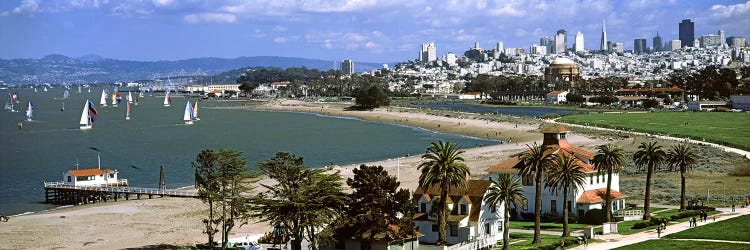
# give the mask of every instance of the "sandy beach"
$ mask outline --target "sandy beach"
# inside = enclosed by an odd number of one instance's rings
[[[206,241],[206,236],[202,232],[201,216],[206,213],[206,206],[196,199],[182,198],[155,198],[147,199],[113,202],[73,207],[21,216],[12,217],[9,222],[0,223],[0,249],[106,249],[139,248],[157,245],[168,245],[177,246],[192,245]],[[325,115],[358,117],[367,120],[402,124],[447,133],[453,133],[486,138],[500,139],[507,141],[512,139],[511,143],[465,149],[466,164],[471,168],[472,178],[484,178],[486,168],[526,149],[526,144],[535,141],[540,141],[539,124],[520,124],[453,117],[436,116],[422,113],[389,111],[381,109],[373,111],[346,111],[340,108],[328,106],[324,104],[285,101],[271,103],[255,108],[260,109],[321,113]],[[369,165],[380,165],[399,178],[403,187],[412,190],[416,188],[419,175],[417,168],[421,158],[417,156],[413,156],[363,163]],[[260,234],[270,231],[270,227],[264,223],[250,223],[232,231],[235,237]],[[570,143],[592,151],[601,141],[574,134],[569,137]],[[352,176],[352,170],[360,164],[334,166],[330,171],[339,171],[344,179]]]

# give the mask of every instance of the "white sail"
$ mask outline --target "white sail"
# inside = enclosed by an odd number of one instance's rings
[[[199,120],[201,119],[198,116],[198,104],[196,101],[193,106],[193,116],[194,120],[198,121]]]
[[[70,95],[68,90],[66,89],[63,96],[63,99],[65,99],[69,98],[69,94]]]
[[[193,109],[191,103],[188,101],[186,104],[183,119],[185,123],[186,124],[193,124]]]
[[[129,90],[128,93],[127,99],[128,103],[132,103],[133,102],[133,98],[131,93]]]
[[[126,115],[125,119],[128,120],[130,120],[130,113],[131,107],[130,103],[127,103]]]
[[[78,94],[82,93],[81,92],[81,87],[79,84],[78,89]]]
[[[31,101],[29,101],[28,104],[26,112],[27,121],[31,121],[33,116],[33,105]]]
[[[84,105],[81,117],[80,124],[80,129],[84,130],[89,129],[93,128],[92,127],[91,121],[89,115],[89,101],[87,100]]]
[[[100,105],[105,106],[107,106],[107,94],[105,90],[102,90],[101,98],[100,103]]]
[[[164,101],[163,105],[165,106],[163,107],[169,107],[171,104],[170,95],[168,91],[167,91],[165,95]]]
[[[110,103],[114,106],[112,107],[116,107],[117,106],[116,97],[117,92],[115,90],[111,96],[112,103]]]

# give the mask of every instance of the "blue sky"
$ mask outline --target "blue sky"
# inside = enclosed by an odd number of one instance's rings
[[[0,0],[0,58],[37,58],[54,53],[76,57],[88,54],[95,54],[110,58],[134,60],[172,60],[196,57],[287,56],[332,60],[352,59],[356,61],[379,62],[395,62],[415,59],[422,42],[435,41],[439,56],[448,52],[461,53],[478,41],[483,48],[492,48],[497,41],[503,41],[506,47],[528,47],[544,36],[552,37],[558,29],[567,29],[570,47],[577,31],[584,33],[586,48],[598,48],[602,20],[606,20],[609,40],[625,43],[626,48],[632,48],[634,38],[648,38],[648,47],[657,30],[665,40],[677,39],[679,22],[686,18],[694,19],[696,36],[715,32],[721,28],[729,35],[750,37],[750,1],[688,1],[668,0],[588,1],[584,0],[528,1],[453,0],[447,1],[415,0],[345,0],[337,1],[315,0],[271,0],[265,1],[243,0],[47,0]]]

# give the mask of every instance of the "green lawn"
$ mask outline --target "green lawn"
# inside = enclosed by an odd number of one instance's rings
[[[662,250],[677,249],[681,250],[686,249],[701,249],[724,250],[731,250],[750,249],[750,245],[744,244],[725,243],[711,242],[689,241],[667,240],[662,239],[658,240],[650,240],[643,242],[614,249],[621,250],[634,250],[655,249]]]
[[[517,229],[534,230],[534,222],[510,221],[509,225],[511,229]],[[552,231],[556,231],[563,232],[563,223],[540,223],[541,230]],[[572,223],[568,225],[571,232],[583,229],[586,226],[591,226],[587,224],[574,224]]]
[[[697,227],[673,234],[668,235],[669,238],[694,239],[714,239],[719,240],[742,241],[746,241],[750,242],[750,227],[747,225],[750,224],[750,214],[737,217],[719,222]]]
[[[647,132],[651,132],[695,139],[704,139],[708,141],[745,149],[750,149],[750,125],[750,113],[716,112],[658,112],[656,113],[605,113],[573,114],[562,117],[560,121],[569,123],[582,124],[588,123],[595,126]]]
[[[525,249],[535,249],[532,247],[537,245],[530,244],[533,240],[533,234],[521,233],[510,233],[509,238],[510,236],[511,248],[509,249],[514,249],[518,250]],[[542,244],[538,246],[543,246],[553,244],[559,245],[559,241],[563,238],[562,237],[553,235],[549,235],[541,234]],[[502,243],[498,242],[495,249],[502,249]],[[566,245],[565,248],[572,248],[578,245]],[[576,237],[568,237],[567,238],[573,239]]]
[[[656,230],[656,225],[644,228],[638,229],[632,229],[633,225],[639,222],[645,222],[642,220],[636,220],[632,221],[626,221],[618,223],[618,233],[624,235],[628,235],[641,232],[648,230]],[[675,209],[671,209],[673,210],[666,211],[652,215],[652,217],[662,218],[666,218],[670,219],[670,223],[675,222],[685,222],[689,220],[689,218],[684,218],[674,221],[671,220],[670,216],[678,214],[679,210]],[[715,211],[709,211],[708,216],[720,213],[721,212]]]

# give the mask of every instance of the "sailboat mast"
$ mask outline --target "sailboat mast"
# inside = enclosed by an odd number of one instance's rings
[[[97,153],[98,164],[98,168],[101,169],[101,166],[100,153]]]

